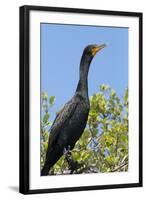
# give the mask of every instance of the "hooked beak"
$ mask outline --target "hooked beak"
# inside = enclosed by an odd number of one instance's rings
[[[101,44],[103,45],[98,45],[92,48],[92,55],[95,56],[97,52],[98,52],[105,47],[106,47],[106,44]]]

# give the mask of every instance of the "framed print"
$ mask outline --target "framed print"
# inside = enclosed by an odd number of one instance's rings
[[[138,187],[142,186],[142,13],[130,12],[96,10],[64,8],[33,6],[22,6],[20,9],[20,192],[24,194],[90,190],[131,187]]]

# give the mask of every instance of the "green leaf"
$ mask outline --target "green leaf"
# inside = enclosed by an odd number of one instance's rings
[[[47,101],[48,97],[48,96],[46,92],[43,92],[42,95],[42,100]]]
[[[100,91],[105,91],[109,89],[109,86],[104,84],[103,84],[101,85],[100,86]]]
[[[49,104],[52,105],[53,105],[55,100],[55,96],[51,96],[49,99]]]
[[[44,118],[43,116],[43,121],[44,123],[48,123],[48,120],[50,116],[49,113],[45,113]]]
[[[44,142],[44,148],[46,152],[48,148],[48,142]]]

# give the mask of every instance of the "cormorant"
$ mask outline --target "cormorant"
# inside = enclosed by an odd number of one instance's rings
[[[46,154],[46,158],[44,166],[42,169],[41,174],[43,176],[48,175],[50,169],[59,159],[63,154],[64,150],[70,148],[71,151],[74,148],[75,144],[81,136],[86,126],[87,121],[90,108],[88,93],[88,73],[91,61],[98,51],[105,47],[105,44],[101,45],[91,44],[93,45],[88,45],[84,50],[81,58],[80,65],[80,77],[75,94],[70,101],[66,103],[59,113],[57,115],[50,129],[50,134],[48,144],[48,148]]]

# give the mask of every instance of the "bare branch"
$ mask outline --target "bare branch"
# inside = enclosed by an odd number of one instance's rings
[[[112,170],[111,171],[111,172],[115,172],[127,165],[128,165],[128,162],[124,162],[126,163],[123,163],[119,166]]]

